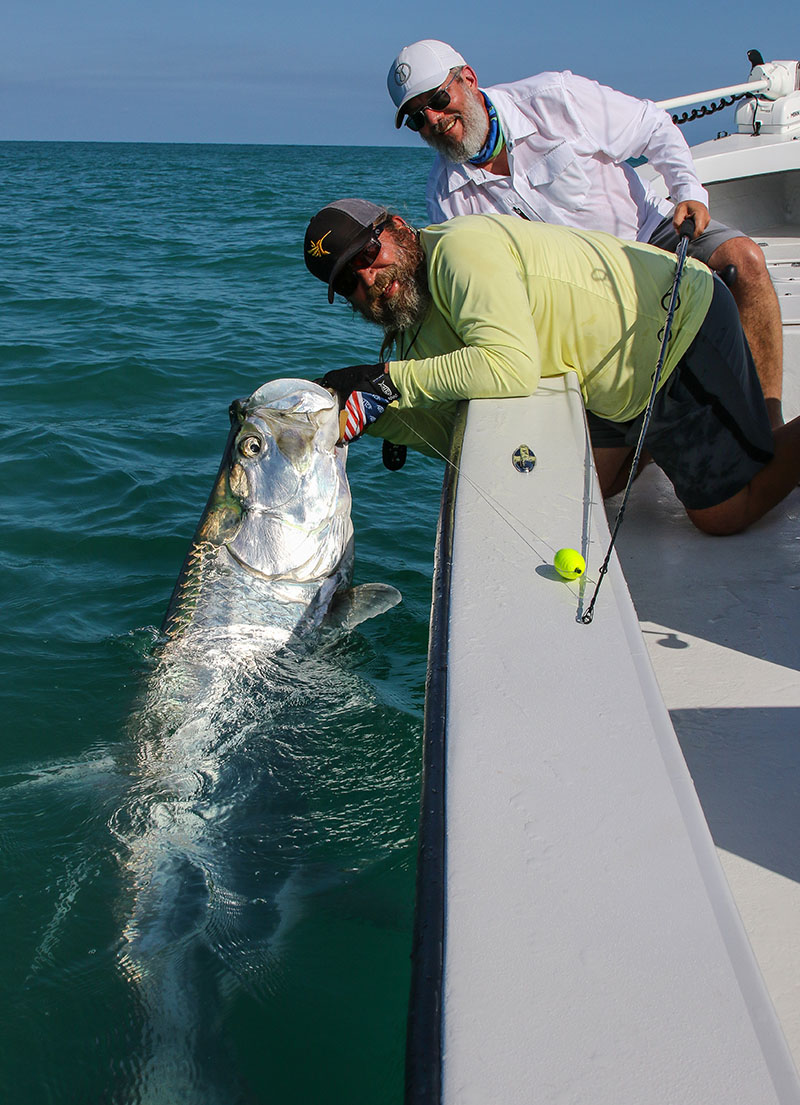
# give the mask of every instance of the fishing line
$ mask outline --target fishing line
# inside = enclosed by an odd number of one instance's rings
[[[599,570],[597,583],[588,607],[581,618],[583,624],[590,624],[593,619],[595,603],[604,577],[607,572],[610,559],[619,530],[621,526],[633,482],[636,476],[639,462],[650,420],[672,327],[673,318],[679,302],[678,291],[690,240],[695,230],[694,221],[687,217],[678,229],[679,241],[677,252],[677,265],[673,281],[661,343],[651,389],[622,501],[615,522],[607,552]]]
[[[459,477],[464,479],[484,500],[538,558],[546,565],[552,563],[540,553],[512,523],[511,519],[528,532],[534,539],[547,547],[554,555],[556,550],[521,519],[514,514],[510,509],[501,504],[475,482],[471,477],[464,473],[459,465],[445,455],[416,428],[410,425],[403,417],[400,411],[394,411],[395,415],[401,423],[439,456],[445,463],[453,468]]]

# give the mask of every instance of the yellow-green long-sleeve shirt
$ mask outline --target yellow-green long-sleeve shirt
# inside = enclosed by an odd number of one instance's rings
[[[457,399],[525,396],[534,392],[541,378],[576,371],[587,409],[613,421],[628,421],[643,412],[649,398],[676,261],[674,255],[640,243],[622,241],[606,234],[532,222],[505,215],[474,215],[455,218],[421,231],[420,240],[428,262],[428,280],[433,302],[418,331],[406,330],[397,341],[398,359],[389,362],[389,370],[400,397],[376,424],[376,434],[419,446],[412,429],[416,416],[426,414],[418,429],[423,437],[432,432],[430,416],[449,424]],[[661,381],[662,387],[696,335],[711,302],[713,278],[706,266],[690,259],[686,262]],[[446,435],[441,435],[436,447],[439,451]]]

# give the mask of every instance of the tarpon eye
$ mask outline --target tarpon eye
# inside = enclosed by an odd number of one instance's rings
[[[239,451],[243,457],[250,458],[254,458],[260,455],[263,449],[264,444],[261,438],[255,435],[250,435],[243,438],[238,445]]]

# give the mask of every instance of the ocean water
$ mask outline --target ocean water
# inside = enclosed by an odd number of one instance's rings
[[[222,803],[189,811],[201,828],[191,842],[205,875],[206,894],[172,902],[175,939],[153,947],[151,963],[133,969],[126,956],[126,927],[141,871],[132,866],[130,840],[140,819],[158,809],[181,819],[142,778],[143,741],[137,705],[146,685],[158,627],[221,458],[231,401],[274,377],[319,375],[327,368],[376,360],[380,336],[340,302],[328,307],[324,289],[303,267],[301,242],[307,219],[325,202],[349,194],[386,202],[420,225],[429,154],[423,150],[191,145],[0,143],[2,478],[0,645],[3,665],[0,770],[0,977],[3,983],[0,1083],[4,1105],[252,1102],[390,1105],[401,1100],[413,897],[421,735],[432,563],[442,466],[414,455],[399,474],[384,470],[377,441],[356,443],[348,461],[356,539],[356,582],[383,581],[402,590],[403,604],[301,662],[275,663],[232,690],[224,722],[239,773]],[[194,768],[202,790],[228,752],[199,746]]]

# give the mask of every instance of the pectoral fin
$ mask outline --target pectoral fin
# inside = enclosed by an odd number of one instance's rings
[[[338,592],[331,604],[326,620],[328,626],[348,631],[365,621],[386,612],[401,601],[402,595],[397,589],[389,585],[377,583],[363,584]]]

